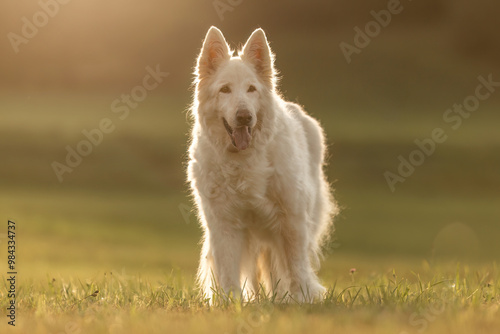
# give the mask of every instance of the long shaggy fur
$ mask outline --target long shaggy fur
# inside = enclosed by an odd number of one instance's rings
[[[333,231],[332,219],[337,209],[323,170],[326,148],[324,134],[318,122],[304,112],[300,106],[283,100],[277,91],[274,58],[263,30],[257,28],[237,56],[233,55],[220,31],[213,26],[207,33],[197,62],[194,99],[192,107],[193,124],[189,154],[188,177],[204,235],[198,274],[199,287],[206,297],[211,298],[215,289],[249,298],[256,295],[262,285],[266,292],[290,297],[300,301],[311,301],[322,296],[325,291],[316,274],[321,256],[321,245]],[[247,116],[244,124],[237,115]]]

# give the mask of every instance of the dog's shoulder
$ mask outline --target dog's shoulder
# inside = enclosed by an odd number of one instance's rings
[[[288,101],[284,103],[286,110],[291,114],[296,117],[301,117],[306,115],[306,114],[302,107],[296,103],[290,102],[289,103]]]
[[[323,129],[318,121],[307,113],[301,106],[295,103],[289,102],[285,102],[285,106],[287,111],[291,114],[293,118],[297,120],[300,125],[301,130],[305,135],[309,151],[311,157],[314,162],[321,162],[325,154],[325,138]]]

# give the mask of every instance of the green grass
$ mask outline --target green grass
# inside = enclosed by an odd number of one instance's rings
[[[133,15],[114,14],[94,17],[95,25],[81,34],[78,27],[82,12],[75,8],[62,14],[18,55],[5,56],[0,106],[0,333],[58,334],[97,333],[370,333],[446,333],[499,333],[500,323],[499,225],[500,179],[499,92],[486,101],[454,132],[441,120],[444,111],[474,92],[479,74],[498,73],[498,63],[488,61],[487,50],[474,50],[475,59],[456,52],[462,47],[475,48],[481,27],[464,37],[453,25],[468,28],[479,15],[459,9],[450,14],[413,12],[414,3],[347,65],[338,43],[353,41],[353,27],[370,21],[369,11],[385,8],[385,3],[309,5],[267,3],[266,11],[245,1],[219,21],[210,0],[194,13],[192,1],[174,7],[165,1],[166,10],[135,10]],[[318,275],[328,290],[325,299],[313,305],[280,302],[269,295],[260,296],[259,302],[242,303],[222,297],[211,306],[199,295],[193,284],[199,255],[201,234],[187,194],[184,168],[188,126],[185,110],[191,99],[189,88],[195,56],[199,51],[202,35],[215,18],[231,43],[244,42],[253,27],[262,26],[268,34],[282,78],[280,87],[285,98],[301,103],[325,127],[331,156],[326,171],[333,184],[342,211],[336,222],[336,233]],[[95,128],[103,117],[112,118],[117,128],[60,184],[51,168],[52,161],[64,161],[66,144],[73,147],[83,138],[82,130]],[[416,147],[413,140],[427,138],[435,127],[443,127],[450,138],[391,194],[382,173],[397,169],[399,155],[407,156]],[[121,122],[109,109],[112,101],[141,82],[145,65],[158,64],[172,75]],[[7,305],[5,224],[8,218],[17,221],[18,314],[16,328],[7,325]],[[30,13],[18,11],[4,31],[17,31],[20,26],[17,18]],[[82,50],[66,38],[75,35]],[[51,39],[55,31],[67,31],[56,40]],[[431,17],[447,16],[444,25]],[[78,23],[70,26],[56,26],[64,21]],[[101,31],[115,26],[111,34]],[[425,25],[416,21],[425,16]]]
[[[392,194],[383,177],[384,171],[397,169],[398,155],[408,155],[415,147],[413,140],[427,137],[433,128],[443,126],[441,117],[444,110],[464,97],[452,90],[428,106],[410,103],[400,108],[398,98],[391,95],[393,87],[383,83],[377,86],[381,91],[368,91],[365,99],[355,99],[356,75],[365,75],[369,69],[361,60],[357,64],[340,68],[338,75],[347,80],[322,85],[345,94],[330,111],[329,91],[304,90],[301,78],[283,78],[285,96],[292,97],[299,93],[311,100],[300,101],[324,125],[329,142],[331,158],[327,170],[343,212],[336,221],[336,234],[318,275],[330,291],[324,300],[314,305],[283,304],[269,296],[262,296],[259,303],[221,300],[211,306],[199,296],[193,285],[199,254],[200,232],[187,193],[184,168],[188,126],[185,110],[190,96],[170,93],[161,96],[151,95],[123,122],[117,121],[108,104],[120,94],[83,95],[41,94],[2,96],[0,109],[7,110],[0,123],[0,150],[4,158],[0,164],[0,212],[7,218],[15,220],[18,228],[18,326],[14,329],[7,326],[5,317],[7,301],[4,275],[0,287],[0,332],[35,333],[323,333],[495,333],[500,326],[499,271],[495,262],[500,255],[498,240],[500,233],[498,204],[500,184],[497,125],[500,120],[494,100],[485,104],[440,146],[412,176]],[[60,184],[49,165],[55,160],[64,161],[66,144],[74,147],[83,137],[80,131],[96,127],[102,117],[111,117],[118,127]],[[379,100],[371,109],[371,103],[378,95],[392,98],[390,108],[383,109]],[[454,82],[460,75],[450,68],[444,75],[444,82]],[[6,254],[4,229],[0,224],[0,258]],[[476,73],[470,70],[459,83],[475,82]],[[0,262],[0,275],[5,274],[4,262]],[[463,94],[471,93],[467,85],[463,87]],[[329,43],[330,52],[338,47]],[[434,90],[441,83],[431,83]]]
[[[448,268],[444,266],[424,264],[413,268],[421,273],[401,276],[394,269],[384,273],[345,272],[338,275],[336,280],[328,282],[329,289],[324,300],[314,304],[283,303],[271,294],[261,294],[258,301],[242,302],[220,293],[211,306],[192,286],[192,280],[184,278],[182,272],[176,271],[160,276],[155,279],[116,272],[106,272],[90,278],[48,276],[38,280],[24,280],[19,287],[17,332],[24,333],[154,333],[308,333],[312,327],[315,333],[349,332],[364,333],[434,333],[494,333],[499,326],[500,278],[497,265]],[[8,303],[2,290],[0,306],[4,310]],[[4,320],[0,327],[4,331],[7,327]]]

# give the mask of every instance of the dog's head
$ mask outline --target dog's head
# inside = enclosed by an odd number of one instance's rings
[[[252,138],[256,132],[260,130],[263,119],[263,100],[269,97],[275,88],[275,73],[273,63],[273,55],[269,47],[264,31],[260,29],[255,30],[237,56],[232,56],[233,52],[229,48],[221,31],[215,27],[211,27],[206,36],[197,62],[196,73],[196,90],[195,103],[199,118],[203,126],[210,127],[210,133],[216,141],[227,145],[232,152],[247,150],[252,144]]]

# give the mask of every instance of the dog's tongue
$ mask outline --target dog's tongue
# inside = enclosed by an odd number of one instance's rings
[[[248,148],[251,138],[251,137],[248,126],[242,126],[234,129],[233,134],[233,138],[236,146],[239,151],[244,150]]]

